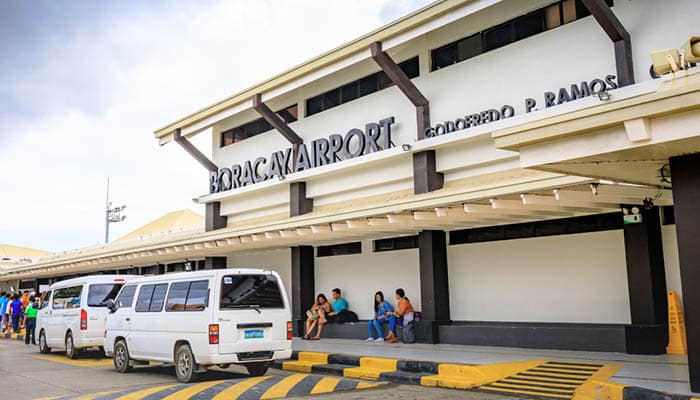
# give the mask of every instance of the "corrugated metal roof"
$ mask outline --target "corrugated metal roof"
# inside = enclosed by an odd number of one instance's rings
[[[204,217],[188,209],[184,209],[178,211],[170,212],[125,235],[115,241],[122,241],[144,237],[148,237],[152,235],[184,230],[196,227],[203,226]]]

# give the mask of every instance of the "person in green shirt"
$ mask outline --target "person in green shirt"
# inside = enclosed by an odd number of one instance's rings
[[[25,345],[30,345],[30,335],[31,337],[31,344],[36,346],[35,337],[36,319],[38,311],[38,305],[34,296],[29,299],[31,303],[27,307],[24,312],[25,315],[24,320],[25,330],[26,328],[25,337]]]

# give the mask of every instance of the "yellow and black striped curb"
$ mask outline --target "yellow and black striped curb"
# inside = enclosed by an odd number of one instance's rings
[[[306,374],[292,374],[290,375],[272,375],[250,378],[211,381],[188,384],[172,384],[143,388],[106,392],[101,392],[88,395],[80,394],[40,399],[43,400],[191,400],[244,400],[275,399],[296,396],[302,396],[372,388],[379,386],[378,384],[349,379]]]
[[[8,339],[24,341],[25,337],[24,335],[25,333],[23,329],[20,333],[12,333],[10,332],[0,333],[0,338]]]
[[[418,384],[426,386],[476,390],[497,393],[552,399],[597,400],[699,400],[686,395],[674,395],[648,389],[607,382],[622,366],[615,364],[601,364],[537,360],[478,365],[455,364],[373,357],[363,357],[339,354],[312,352],[294,352],[292,360],[276,361],[275,367],[290,371],[323,373],[352,378],[386,381],[404,384]]]

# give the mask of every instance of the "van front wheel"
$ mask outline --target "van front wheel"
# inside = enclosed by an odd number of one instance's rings
[[[256,377],[264,375],[267,371],[268,369],[268,365],[264,363],[247,363],[249,364],[245,364],[245,366],[250,376]]]
[[[175,355],[175,370],[178,381],[185,383],[192,382],[196,380],[197,375],[195,374],[196,366],[193,354],[189,345],[184,344],[177,348]]]
[[[128,372],[132,367],[130,358],[127,346],[124,340],[120,340],[115,344],[114,351],[114,358],[113,360],[115,368],[118,372],[123,373]]]

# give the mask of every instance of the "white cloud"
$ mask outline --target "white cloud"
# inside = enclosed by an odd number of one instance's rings
[[[113,239],[169,211],[188,207],[203,214],[203,209],[192,204],[191,198],[206,192],[206,172],[176,145],[159,146],[151,134],[156,128],[371,30],[418,7],[426,1],[295,1],[223,1],[188,5],[158,13],[151,9],[120,19],[105,15],[89,24],[77,28],[68,36],[47,37],[35,52],[33,68],[19,73],[11,91],[16,101],[32,106],[28,124],[26,116],[9,122],[0,153],[0,243],[11,243],[52,250],[61,250],[95,244],[103,240],[105,182],[111,176],[113,202],[127,204],[128,220],[111,226]],[[209,138],[199,136],[195,143],[204,150],[209,150]]]

